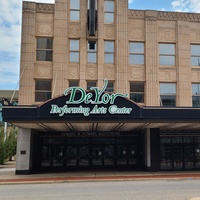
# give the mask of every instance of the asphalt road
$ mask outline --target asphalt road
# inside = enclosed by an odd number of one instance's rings
[[[73,182],[63,183],[43,184],[9,185],[0,185],[0,200],[54,200],[186,200],[198,198],[194,200],[200,200],[200,180],[191,180],[159,180],[137,181],[132,181],[100,182]]]

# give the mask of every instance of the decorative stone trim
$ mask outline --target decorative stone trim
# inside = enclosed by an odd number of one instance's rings
[[[36,6],[36,12],[39,13],[54,13],[55,5],[53,4],[47,4],[41,3],[37,3]]]
[[[194,13],[177,12],[169,12],[161,11],[157,11],[157,20],[171,20],[175,21],[180,20],[195,22],[200,22],[200,14]],[[129,10],[128,16],[131,20],[131,18],[145,19],[145,13],[148,11],[142,10]]]

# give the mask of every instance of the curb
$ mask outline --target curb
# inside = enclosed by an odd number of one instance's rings
[[[185,175],[181,174],[182,175],[161,175],[141,176],[99,176],[77,177],[73,177],[55,178],[57,177],[51,178],[42,177],[36,178],[28,178],[8,179],[0,179],[0,185],[22,184],[39,184],[54,183],[73,182],[90,182],[109,181],[135,181],[154,180],[195,180],[200,179],[200,174],[189,174]]]

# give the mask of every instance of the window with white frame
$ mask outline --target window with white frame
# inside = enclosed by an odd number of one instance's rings
[[[88,41],[88,46],[87,59],[88,63],[96,63],[97,61],[97,45],[96,41]]]
[[[51,95],[52,81],[50,80],[36,80],[35,83],[35,102],[43,102],[49,99],[51,99]]]
[[[53,38],[45,37],[37,37],[37,42],[36,59],[38,61],[52,61],[53,55]]]
[[[69,60],[71,62],[77,62],[75,63],[79,62],[79,50],[80,52],[79,48],[80,50],[79,45],[79,40],[70,39],[70,45]]]
[[[175,66],[175,44],[171,44],[161,43],[159,45],[159,63],[160,65],[171,66]]]
[[[144,103],[144,82],[130,82],[130,99],[134,101],[135,102],[140,103]]]
[[[160,105],[164,107],[175,107],[176,105],[176,84],[174,83],[160,83]]]
[[[132,64],[144,65],[144,43],[138,42],[130,42],[129,45],[129,63]]]
[[[200,66],[200,45],[191,45],[191,66]]]
[[[200,107],[200,83],[193,83],[192,86],[192,106],[195,107]]]
[[[105,41],[104,44],[104,63],[107,64],[114,64],[114,41]]]
[[[105,9],[104,18],[104,22],[107,23],[114,23],[114,0],[105,0],[104,5],[104,11]]]
[[[80,0],[70,0],[70,20],[73,21],[79,21],[80,19]]]

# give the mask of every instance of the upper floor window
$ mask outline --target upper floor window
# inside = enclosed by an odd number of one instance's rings
[[[72,62],[79,62],[79,40],[70,40],[70,53],[69,51],[70,56],[69,61]]]
[[[105,41],[104,46],[104,53],[105,51],[104,56],[104,60],[105,64],[114,64],[114,41]]]
[[[173,44],[165,44],[161,43],[163,44],[159,44],[159,61],[160,65],[175,66],[175,45]]]
[[[200,84],[198,83],[194,83],[196,84],[192,84],[192,106],[195,107],[200,107]]]
[[[87,81],[87,90],[92,90],[89,88],[93,87],[96,87],[96,81]]]
[[[168,107],[175,107],[176,105],[176,84],[174,83],[160,83],[160,102],[161,106]]]
[[[108,81],[108,84],[105,90],[107,92],[114,92],[114,82],[112,81]]]
[[[79,85],[79,81],[77,80],[69,80],[69,87],[78,87]]]
[[[37,39],[37,43],[36,58],[37,61],[52,61],[53,53],[53,38],[42,37],[38,37]]]
[[[70,0],[70,20],[73,21],[79,21],[80,19],[80,0]]]
[[[88,60],[87,58],[88,63],[96,63],[97,61],[97,46],[96,41],[88,41],[88,52],[87,54],[88,58],[87,56]]]
[[[144,43],[136,42],[130,42],[129,45],[129,52],[130,52],[129,56],[129,60],[130,64],[135,64],[144,65]]]
[[[114,23],[114,0],[105,0],[104,5],[105,13],[104,18],[104,22],[107,23]]]
[[[51,87],[52,81],[50,80],[36,80],[35,83],[35,102],[42,102],[46,101],[51,98],[51,89],[52,85]]]
[[[200,66],[200,45],[191,45],[191,65],[194,66]]]
[[[144,103],[144,82],[130,82],[130,99],[138,103]]]

